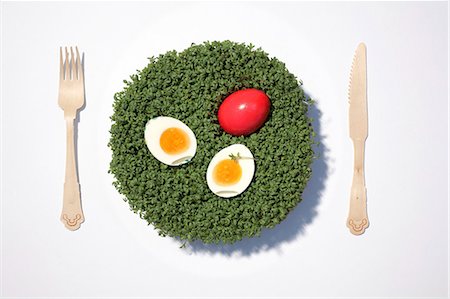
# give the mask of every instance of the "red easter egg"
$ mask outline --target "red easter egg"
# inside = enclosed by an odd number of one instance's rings
[[[258,130],[266,121],[270,111],[270,101],[267,95],[263,91],[251,88],[253,89],[240,90],[229,95],[223,102],[219,108],[218,113],[218,121],[223,130],[228,133],[235,136],[248,135]]]

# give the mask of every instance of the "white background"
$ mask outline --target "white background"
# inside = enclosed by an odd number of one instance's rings
[[[218,297],[423,297],[448,297],[448,6],[446,2],[424,3],[419,2],[249,3],[104,3],[4,3],[2,7],[1,176],[1,296],[6,297]],[[196,42],[226,39],[255,44],[286,63],[289,70],[303,80],[305,91],[318,102],[315,126],[321,137],[320,158],[314,165],[314,173],[301,204],[276,228],[264,231],[261,237],[224,247],[195,245],[183,250],[176,240],[162,237],[131,211],[111,184],[113,178],[107,172],[111,154],[107,146],[114,93],[123,89],[122,80],[145,66],[149,57],[174,49],[181,50]],[[78,232],[67,231],[59,220],[65,164],[65,125],[62,112],[57,105],[59,49],[60,45],[77,45],[85,53],[86,107],[81,113],[78,129],[79,170],[83,205],[86,221]],[[366,152],[366,173],[370,227],[363,236],[352,236],[346,227],[354,150],[348,136],[347,101],[348,78],[354,49],[363,40],[368,48],[369,135]]]

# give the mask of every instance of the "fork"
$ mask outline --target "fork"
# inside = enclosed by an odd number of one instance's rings
[[[70,47],[70,60],[67,47],[65,47],[65,59],[63,62],[63,50],[60,46],[60,78],[58,104],[64,111],[64,115],[67,131],[65,179],[63,197],[63,206],[60,220],[63,222],[66,228],[73,231],[78,229],[84,221],[84,216],[82,210],[80,194],[80,188],[78,180],[77,167],[75,156],[74,129],[74,122],[77,114],[77,110],[81,108],[84,104],[84,73],[80,60],[79,50],[75,46],[76,54],[76,59],[74,55],[73,47]]]

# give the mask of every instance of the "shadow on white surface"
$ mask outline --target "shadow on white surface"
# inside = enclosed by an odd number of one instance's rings
[[[205,244],[201,241],[197,241],[187,244],[187,250],[193,253],[202,253],[232,255],[236,253],[241,255],[248,256],[252,254],[277,248],[284,243],[294,241],[305,232],[305,228],[312,223],[317,214],[317,208],[319,204],[328,174],[327,154],[328,150],[323,142],[326,137],[322,135],[320,123],[322,114],[316,105],[312,105],[309,110],[309,116],[313,118],[312,124],[316,134],[316,140],[320,143],[313,149],[317,157],[312,164],[312,175],[302,195],[303,199],[288,215],[280,224],[271,229],[267,228],[263,229],[259,237],[246,238],[233,244]]]
[[[78,157],[78,125],[80,121],[80,115],[82,111],[86,108],[86,102],[87,102],[86,98],[85,77],[85,55],[83,52],[81,55],[81,66],[83,73],[84,96],[84,102],[82,106],[77,111],[76,116],[74,122],[74,150],[76,169],[77,175],[79,182],[81,181],[79,176]],[[81,189],[80,191],[80,197],[81,195]]]

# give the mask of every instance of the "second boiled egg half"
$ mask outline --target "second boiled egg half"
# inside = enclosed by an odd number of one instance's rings
[[[255,168],[254,158],[250,150],[245,145],[239,144],[234,144],[219,151],[211,160],[208,167],[206,176],[209,189],[215,194],[221,197],[227,198],[236,196],[242,193],[250,184],[254,176]]]
[[[147,146],[154,157],[161,162],[170,166],[177,166],[188,162],[195,156],[197,145],[196,137],[191,129],[185,124],[179,120],[171,117],[160,116],[152,119],[147,122],[144,135]]]

